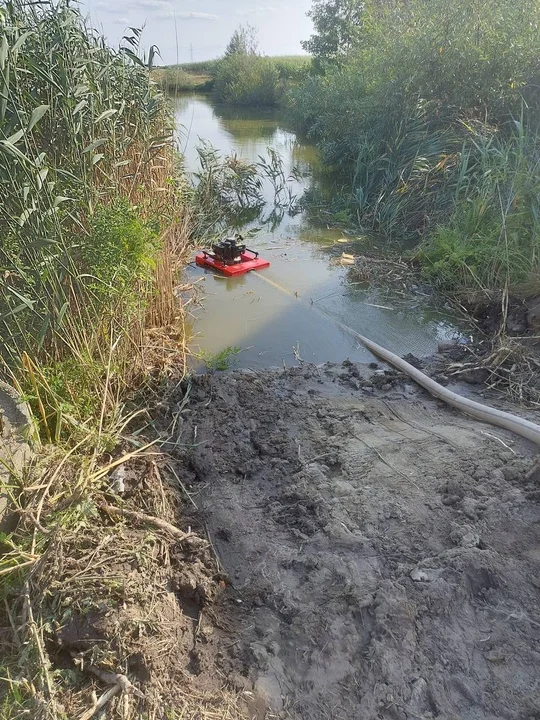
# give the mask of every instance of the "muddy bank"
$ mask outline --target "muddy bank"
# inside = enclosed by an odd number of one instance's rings
[[[457,414],[438,403],[394,373],[345,363],[341,366],[303,367],[285,371],[243,371],[193,379],[189,404],[178,417],[176,438],[183,449],[177,471],[206,523],[228,582],[213,612],[226,620],[227,632],[216,662],[220,673],[238,687],[253,689],[273,713],[285,718],[411,718],[470,719],[540,717],[538,684],[540,625],[540,484],[530,472],[536,451],[524,441]],[[196,652],[204,657],[208,643],[196,642]]]

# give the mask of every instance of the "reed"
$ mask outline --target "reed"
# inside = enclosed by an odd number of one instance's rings
[[[170,324],[179,313],[174,288],[189,236],[189,212],[179,200],[178,183],[171,180],[179,170],[172,138],[172,122],[166,102],[149,76],[155,52],[152,48],[146,58],[139,55],[139,30],[125,40],[125,47],[114,51],[86,24],[79,12],[66,0],[33,4],[12,0],[0,9],[0,186],[3,192],[0,207],[0,339],[0,357],[37,411],[40,402],[35,378],[41,378],[40,392],[45,396],[46,415],[37,412],[45,438],[58,438],[67,424],[57,419],[68,414],[77,422],[96,418],[95,407],[82,399],[102,396],[110,345],[114,344],[113,377],[108,379],[107,412],[112,412],[124,391],[134,388],[144,375],[144,332],[149,325]]]

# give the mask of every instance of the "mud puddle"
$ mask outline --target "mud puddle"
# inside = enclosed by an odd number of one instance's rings
[[[218,670],[231,684],[255,693],[249,716],[305,719],[445,719],[474,720],[540,718],[538,671],[540,664],[540,484],[529,472],[534,463],[534,448],[512,435],[458,415],[394,373],[346,362],[342,365],[304,366],[284,371],[241,371],[192,379],[189,404],[181,410],[176,438],[183,449],[177,474],[204,518],[228,585],[213,612],[226,621]],[[204,638],[195,649],[204,657]]]

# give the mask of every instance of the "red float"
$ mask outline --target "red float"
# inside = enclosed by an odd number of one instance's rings
[[[232,263],[226,263],[219,260],[215,256],[204,251],[198,252],[195,259],[197,265],[210,268],[230,277],[240,275],[255,270],[259,270],[270,266],[270,262],[258,257],[257,253],[246,249],[240,255],[238,260]]]

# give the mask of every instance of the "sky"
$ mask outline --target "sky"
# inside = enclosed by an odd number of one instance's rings
[[[82,12],[88,15],[93,26],[102,31],[112,45],[118,44],[128,26],[141,27],[144,23],[143,46],[147,48],[154,44],[159,47],[163,64],[206,60],[221,56],[230,37],[237,25],[249,23],[258,29],[259,52],[266,55],[279,55],[302,54],[300,41],[308,38],[312,30],[311,22],[306,15],[311,6],[311,0],[206,0],[79,0]]]

